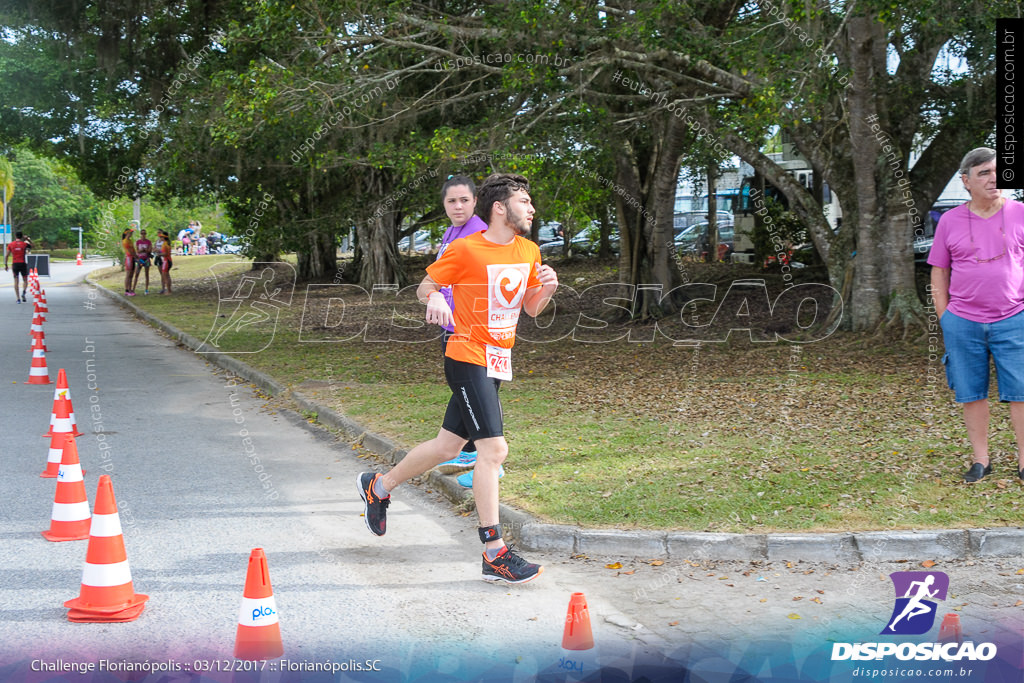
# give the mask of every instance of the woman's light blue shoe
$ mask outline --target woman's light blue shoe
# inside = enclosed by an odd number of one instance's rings
[[[457,483],[464,488],[472,488],[473,484],[473,470],[472,470],[457,477]],[[502,466],[499,466],[499,479],[504,476],[505,472]]]

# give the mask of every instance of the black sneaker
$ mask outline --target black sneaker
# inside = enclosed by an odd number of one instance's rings
[[[365,472],[358,475],[357,480],[360,496],[364,503],[364,520],[369,530],[377,536],[383,536],[386,532],[386,511],[390,501],[390,496],[382,499],[377,497],[373,490],[375,481],[382,475],[378,473]]]
[[[968,483],[974,483],[989,475],[992,471],[991,464],[986,466],[979,463],[974,463],[964,475],[963,480]]]
[[[488,561],[485,550],[483,557],[483,569],[482,578],[486,581],[496,582],[500,581],[515,584],[528,582],[540,575],[544,571],[542,566],[530,563],[513,552],[511,546],[506,546],[493,561]]]

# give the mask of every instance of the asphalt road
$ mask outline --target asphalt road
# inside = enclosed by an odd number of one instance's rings
[[[494,586],[481,581],[475,519],[454,513],[447,502],[411,485],[398,490],[390,509],[388,536],[375,538],[365,529],[353,480],[375,464],[180,347],[83,285],[72,284],[91,267],[55,263],[53,280],[42,279],[51,309],[45,326],[50,376],[66,368],[81,436],[77,441],[91,504],[99,475],[111,474],[136,591],[151,596],[140,619],[124,624],[69,624],[62,603],[78,595],[87,542],[50,543],[39,534],[48,527],[55,482],[37,477],[45,465],[53,386],[28,386],[30,305],[8,302],[9,280],[0,285],[0,437],[0,512],[5,522],[0,538],[0,679],[19,678],[42,662],[147,661],[213,669],[213,680],[228,680],[215,663],[230,662],[249,551],[265,548],[288,661],[345,664],[368,661],[381,670],[358,675],[348,671],[324,680],[530,680],[537,672],[555,674],[564,655],[560,646],[569,597],[578,590],[586,594],[600,663],[623,673],[613,680],[679,680],[686,668],[694,680],[729,680],[739,669],[767,680],[855,680],[851,664],[827,661],[832,640],[874,640],[894,606],[888,572],[920,568],[892,562],[856,566],[670,562],[655,566],[641,558],[590,558],[526,554],[548,566],[544,575],[527,586]],[[1000,641],[1000,660],[1022,669],[1024,620],[1018,600],[1024,597],[1024,558],[939,564],[951,579],[951,595],[943,609],[956,609],[970,639]],[[286,678],[316,681],[316,676],[291,669]]]

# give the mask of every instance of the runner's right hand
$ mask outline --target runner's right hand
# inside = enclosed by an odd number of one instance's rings
[[[448,326],[452,324],[453,320],[452,310],[447,303],[443,295],[439,291],[435,291],[428,296],[426,314],[426,322],[433,324],[437,324],[443,326]]]

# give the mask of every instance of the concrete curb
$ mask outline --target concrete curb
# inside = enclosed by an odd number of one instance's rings
[[[588,555],[700,561],[799,561],[855,564],[864,562],[940,560],[1024,556],[1024,528],[1010,527],[971,529],[909,531],[905,530],[807,534],[735,534],[729,533],[596,529],[541,523],[525,512],[502,504],[500,510],[504,537],[513,540],[527,550]],[[392,465],[407,454],[386,438],[369,431],[355,421],[320,404],[229,355],[201,353],[205,359],[258,386],[269,394],[291,398],[302,410],[316,413],[318,422],[353,436],[353,444],[379,455]],[[203,342],[170,325],[141,309],[123,296],[95,284],[87,276],[86,283],[195,352]],[[453,476],[431,471],[424,481],[458,506],[472,498],[471,490],[461,488]]]

